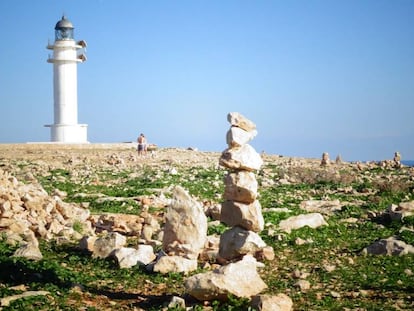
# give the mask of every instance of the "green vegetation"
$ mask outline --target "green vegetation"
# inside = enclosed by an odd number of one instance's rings
[[[408,217],[401,222],[392,222],[382,214],[389,204],[404,201],[414,200],[414,185],[410,169],[391,170],[377,168],[359,172],[347,167],[336,172],[321,169],[282,168],[274,164],[268,164],[258,175],[260,186],[260,199],[267,227],[260,234],[267,244],[275,248],[275,260],[267,262],[261,273],[268,287],[267,294],[285,293],[293,299],[295,310],[410,310],[414,308],[414,255],[407,255],[398,257],[361,255],[362,249],[378,239],[396,236],[407,243],[414,244],[414,217]],[[47,290],[51,294],[16,300],[2,310],[109,310],[131,310],[138,307],[147,310],[159,310],[171,295],[183,296],[184,292],[183,283],[185,276],[178,274],[161,275],[150,273],[143,267],[120,269],[113,260],[94,259],[75,245],[60,245],[42,242],[41,249],[44,259],[38,262],[11,257],[16,247],[7,245],[2,237],[0,241],[0,298],[22,292],[12,286],[23,285],[29,290]],[[88,203],[92,213],[110,212],[138,214],[142,207],[136,197],[144,195],[150,195],[165,191],[166,195],[170,195],[169,186],[181,185],[202,202],[220,203],[224,189],[223,178],[226,172],[222,169],[195,167],[178,167],[174,173],[167,170],[153,169],[148,166],[138,173],[130,170],[92,170],[84,173],[61,169],[52,169],[47,176],[35,176],[50,195],[57,189],[67,193],[66,202]],[[270,233],[270,226],[276,228],[279,221],[305,212],[300,209],[300,202],[310,200],[339,200],[347,203],[341,210],[326,218],[329,225],[316,229],[302,228],[289,234],[281,232]],[[251,310],[248,300],[232,297],[225,303],[214,301],[210,303],[211,310]],[[311,286],[309,290],[301,291],[296,284],[301,277],[295,276],[295,271],[306,274]],[[296,182],[263,186],[267,180],[277,182],[286,174],[293,178]],[[227,228],[221,224],[209,228],[209,234],[220,234]],[[201,305],[195,304],[192,310],[204,310]],[[19,168],[23,169],[31,165],[19,163]],[[118,198],[116,200],[101,200],[102,197]],[[75,224],[75,230],[82,230],[81,224]],[[299,238],[307,243],[298,243]]]

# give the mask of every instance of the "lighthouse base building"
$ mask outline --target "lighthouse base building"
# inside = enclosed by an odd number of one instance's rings
[[[65,124],[52,124],[48,125],[44,125],[51,128],[51,137],[50,142],[74,143],[88,143],[87,134],[87,124],[75,124],[71,125]]]
[[[47,49],[53,50],[53,56],[49,56],[47,62],[53,64],[54,109],[54,123],[49,125],[44,125],[51,128],[51,142],[74,143],[87,143],[87,124],[78,124],[77,91],[77,64],[86,61],[86,57],[83,53],[87,43],[83,40],[76,42],[74,39],[74,28],[71,22],[64,16],[55,26],[55,40],[54,44],[48,44]]]

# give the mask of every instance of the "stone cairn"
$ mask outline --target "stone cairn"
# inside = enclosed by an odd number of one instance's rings
[[[338,154],[335,160],[335,163],[338,164],[342,164],[343,162],[342,158],[340,154]]]
[[[219,164],[229,170],[225,180],[224,200],[221,210],[221,221],[231,227],[221,235],[217,260],[223,265],[218,269],[205,273],[194,275],[186,280],[185,286],[189,294],[200,300],[225,299],[231,294],[240,297],[253,297],[268,288],[257,272],[257,267],[264,266],[256,259],[274,259],[273,248],[267,246],[258,234],[264,227],[264,221],[261,210],[261,206],[258,200],[258,185],[253,172],[259,170],[263,162],[259,154],[247,143],[257,135],[255,124],[237,112],[228,113],[228,120],[231,125],[226,137],[228,148],[222,153]]]
[[[237,260],[247,254],[252,254],[257,258],[261,258],[266,245],[259,236],[258,233],[264,229],[264,221],[260,203],[258,200],[258,184],[256,180],[254,172],[259,170],[263,163],[262,157],[247,143],[257,135],[256,125],[236,111],[228,114],[228,120],[231,126],[226,136],[226,140],[228,147],[223,153],[219,161],[220,165],[228,169],[228,173],[225,179],[225,187],[221,212],[221,221],[232,228],[223,233],[220,239],[219,254],[219,258],[225,262]]]
[[[326,166],[330,164],[330,160],[329,155],[327,152],[324,152],[322,155],[321,164],[319,165],[324,166]]]
[[[393,162],[394,160],[394,166],[397,167],[401,167],[401,154],[399,152],[395,152],[394,155]]]

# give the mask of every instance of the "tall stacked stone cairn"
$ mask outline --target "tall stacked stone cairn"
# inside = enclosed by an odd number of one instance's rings
[[[232,228],[223,233],[220,239],[219,254],[219,258],[227,262],[237,260],[247,254],[259,257],[258,254],[267,246],[259,236],[258,233],[264,229],[264,221],[258,196],[258,184],[254,172],[259,170],[263,163],[261,156],[247,143],[257,135],[256,125],[236,111],[228,114],[227,118],[231,126],[226,136],[226,140],[228,147],[223,153],[219,161],[220,165],[228,169],[228,173],[225,179],[224,202],[222,203],[221,216],[221,221]]]
[[[229,170],[225,180],[225,189],[221,212],[221,221],[231,227],[221,235],[219,247],[218,260],[222,265],[219,269],[194,275],[186,279],[185,286],[188,293],[199,300],[225,300],[230,295],[248,298],[253,298],[268,287],[259,276],[256,268],[265,266],[257,260],[274,258],[273,248],[267,246],[257,233],[264,229],[264,221],[261,210],[261,206],[258,200],[258,185],[254,172],[260,169],[263,163],[261,156],[247,143],[257,135],[256,126],[253,122],[236,112],[228,113],[228,120],[231,125],[226,137],[228,148],[222,152],[219,164]]]

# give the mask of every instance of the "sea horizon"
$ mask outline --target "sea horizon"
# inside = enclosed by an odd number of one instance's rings
[[[414,167],[414,160],[402,160],[401,163],[406,166],[413,167]]]

